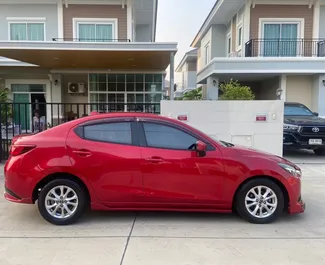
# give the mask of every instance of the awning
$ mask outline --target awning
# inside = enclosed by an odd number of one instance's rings
[[[170,53],[177,51],[177,43],[98,43],[76,42],[0,42],[0,56],[39,66],[40,68],[61,69],[98,69],[121,70],[157,70],[162,71],[166,69],[170,63]]]

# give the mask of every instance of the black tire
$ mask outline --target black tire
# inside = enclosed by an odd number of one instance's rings
[[[61,179],[56,179],[50,182],[43,187],[40,192],[38,199],[38,208],[40,213],[44,219],[51,223],[55,225],[68,225],[76,222],[82,215],[85,212],[87,204],[87,199],[86,194],[84,190],[77,182],[67,179],[59,178]],[[46,197],[49,192],[54,188],[62,185],[71,188],[78,198],[78,203],[76,208],[73,214],[69,217],[60,219],[60,218],[52,216],[46,209]]]
[[[315,154],[315,155],[320,156],[325,156],[325,148],[318,148],[313,150]]]
[[[256,178],[258,179],[253,179],[244,184],[240,189],[237,194],[235,200],[235,206],[237,211],[240,216],[249,222],[257,224],[265,224],[270,223],[276,220],[282,213],[284,209],[284,196],[283,192],[279,186],[274,182],[266,178]],[[277,206],[274,211],[270,216],[261,218],[256,217],[249,212],[246,207],[245,203],[245,199],[248,192],[252,189],[258,186],[263,186],[271,189],[276,196],[277,200]],[[265,209],[262,211],[266,211]]]

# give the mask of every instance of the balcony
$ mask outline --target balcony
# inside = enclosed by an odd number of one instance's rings
[[[245,56],[248,57],[325,57],[325,40],[305,39],[250,39],[245,45]]]

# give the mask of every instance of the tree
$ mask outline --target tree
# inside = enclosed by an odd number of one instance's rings
[[[199,87],[199,88],[191,90],[185,93],[183,97],[183,100],[201,100],[202,98],[202,87]]]
[[[221,84],[220,87],[221,92],[222,90],[222,95],[219,97],[223,100],[254,100],[255,96],[250,87],[246,86],[242,86],[238,81],[234,81],[232,78],[228,83]]]

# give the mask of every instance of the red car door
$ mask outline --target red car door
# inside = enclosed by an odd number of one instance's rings
[[[205,156],[199,157],[195,150],[189,150],[190,146],[200,140],[206,141],[187,131],[167,123],[148,121],[143,121],[139,127],[140,135],[142,135],[144,145],[141,149],[143,164],[143,172],[144,190],[148,198],[153,202],[166,204],[179,203],[185,204],[190,202],[192,207],[196,203],[216,204],[220,202],[222,198],[222,190],[224,179],[224,167],[221,155],[219,149],[208,143]]]
[[[73,168],[78,171],[77,174],[81,175],[88,180],[95,191],[98,197],[102,202],[115,203],[130,202],[135,203],[140,200],[142,188],[143,188],[141,167],[140,164],[141,158],[140,147],[136,145],[132,132],[134,123],[132,120],[117,120],[108,119],[104,120],[98,120],[89,122],[78,127],[70,131],[66,143],[67,148]]]

